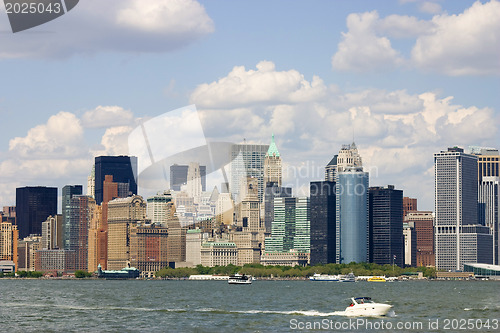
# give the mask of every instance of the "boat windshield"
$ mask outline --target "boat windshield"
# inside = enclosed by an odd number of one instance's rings
[[[364,303],[374,303],[371,299],[370,297],[358,297],[360,298],[355,298],[356,302],[359,303],[363,304]]]

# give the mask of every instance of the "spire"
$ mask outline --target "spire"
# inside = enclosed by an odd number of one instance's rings
[[[274,134],[273,132],[272,136],[271,143],[269,146],[268,153],[267,151],[266,156],[274,156],[278,157],[280,156],[279,152],[275,143]]]

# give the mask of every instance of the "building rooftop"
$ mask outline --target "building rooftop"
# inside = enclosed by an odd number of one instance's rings
[[[206,242],[202,244],[202,246],[207,247],[236,247],[236,244],[232,242]]]
[[[338,155],[334,155],[334,156],[327,165],[337,165],[337,161]]]
[[[275,143],[274,134],[272,134],[271,145],[270,143],[269,148],[266,154],[266,156],[274,156],[278,157],[280,156],[279,152]]]
[[[464,263],[464,265],[465,265],[476,268],[492,270],[493,271],[499,271],[500,273],[500,265],[495,265],[479,263]]]

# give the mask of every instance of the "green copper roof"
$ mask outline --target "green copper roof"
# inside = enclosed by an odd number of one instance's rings
[[[279,152],[275,143],[274,134],[272,134],[271,145],[270,143],[268,151],[266,155],[269,156],[274,156],[278,157],[280,156]]]

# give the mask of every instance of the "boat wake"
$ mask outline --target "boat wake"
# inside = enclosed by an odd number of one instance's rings
[[[477,308],[464,308],[464,311],[479,311],[477,312],[484,311],[488,311],[493,310],[491,311],[496,311],[500,310],[500,306],[492,306],[494,307],[487,306],[483,306],[485,307]]]
[[[274,314],[293,315],[316,316],[326,317],[327,316],[345,316],[345,311],[326,312],[322,312],[314,310],[296,310],[288,311],[266,310],[227,310],[208,308],[195,310],[193,311],[205,312],[210,312],[226,314]]]
[[[268,310],[229,310],[213,308],[201,308],[197,309],[186,307],[188,308],[154,308],[107,306],[89,306],[62,304],[52,304],[51,307],[63,310],[94,311],[101,311],[105,310],[110,311],[131,311],[135,312],[139,311],[150,312],[180,313],[195,312],[200,312],[218,314],[266,314],[289,315],[297,315],[313,317],[344,316],[351,316],[343,311],[323,312],[315,310],[292,310],[288,311]],[[24,307],[41,308],[46,308],[46,306],[42,304],[33,304],[12,303],[12,305]],[[396,316],[392,310],[388,315],[390,317]]]

